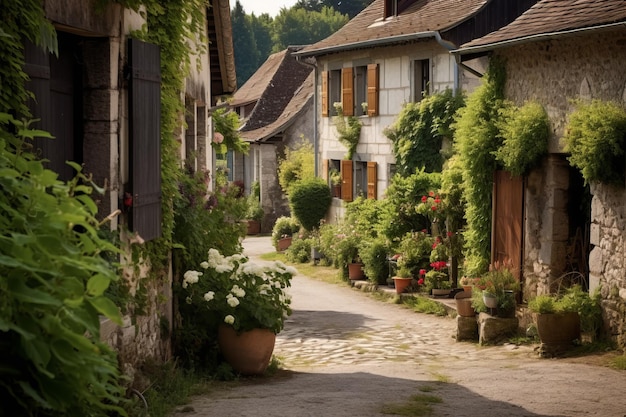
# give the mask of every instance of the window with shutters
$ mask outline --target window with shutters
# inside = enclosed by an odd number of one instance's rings
[[[322,71],[322,89],[321,96],[322,116],[327,117],[337,115],[334,103],[341,103],[344,116],[360,116],[364,115],[373,116],[378,116],[378,99],[379,93],[378,68],[378,64],[370,64],[366,66],[347,67],[340,70]]]
[[[160,162],[161,158],[160,117],[161,112],[160,103],[161,80],[160,73],[160,51],[157,45],[147,43],[134,39],[129,39],[128,43],[129,87],[129,130],[130,182],[129,186],[132,197],[132,207],[129,220],[129,228],[140,235],[146,241],[161,237],[161,177]]]
[[[353,160],[341,160],[341,176],[342,180],[341,193],[341,197],[344,201],[349,202],[353,201]]]
[[[353,178],[354,190],[354,194],[355,198],[360,197],[365,197],[367,193],[367,162],[359,161],[354,162],[354,173]]]
[[[430,81],[430,60],[426,59],[422,60],[413,60],[413,102],[419,102],[428,94]]]
[[[354,115],[360,116],[363,115],[367,115],[367,66],[359,66],[354,68],[354,107],[355,105]]]

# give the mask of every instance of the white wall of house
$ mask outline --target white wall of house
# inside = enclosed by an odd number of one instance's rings
[[[377,199],[383,199],[385,190],[389,185],[391,168],[395,161],[390,140],[385,136],[384,131],[393,124],[405,104],[416,100],[415,72],[420,61],[428,60],[429,65],[430,93],[451,89],[469,87],[473,76],[457,71],[454,57],[433,39],[408,45],[374,48],[322,57],[318,59],[319,72],[337,70],[346,67],[356,67],[369,64],[378,64],[379,72],[379,115],[372,117],[364,115],[358,117],[362,123],[361,137],[353,159],[357,161],[373,161],[377,163]],[[337,133],[332,117],[319,117],[319,150],[320,160],[344,160],[347,150],[337,139]],[[318,79],[317,94],[321,97],[322,82]],[[318,114],[321,115],[321,100],[318,100]],[[330,101],[329,109],[334,105]]]

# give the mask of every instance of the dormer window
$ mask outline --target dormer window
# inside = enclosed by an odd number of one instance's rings
[[[417,0],[384,0],[384,17],[385,19],[396,16],[401,13]]]

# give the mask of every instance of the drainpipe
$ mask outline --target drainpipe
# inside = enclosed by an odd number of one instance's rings
[[[433,34],[438,44],[446,49],[450,52],[457,49],[455,45],[448,41],[443,40],[439,32],[434,30]],[[459,91],[460,85],[460,76],[458,68],[460,65],[455,56],[454,77],[454,84],[453,91],[455,94]]]
[[[296,61],[306,66],[312,67],[314,72],[314,117],[313,135],[314,155],[314,174],[316,177],[319,176],[319,171],[318,167],[319,163],[319,156],[318,125],[318,74],[318,67],[314,57],[312,62],[307,62],[305,57],[303,57],[296,55]]]

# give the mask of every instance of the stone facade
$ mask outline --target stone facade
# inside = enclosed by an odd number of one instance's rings
[[[568,270],[566,242],[573,237],[568,226],[584,213],[571,211],[571,201],[585,190],[572,178],[580,174],[568,166],[562,140],[568,116],[574,108],[573,99],[598,99],[617,102],[626,107],[626,74],[623,70],[623,63],[626,59],[626,30],[620,29],[609,31],[600,31],[523,44],[495,51],[505,59],[507,74],[506,97],[519,105],[528,100],[536,100],[544,106],[550,118],[552,132],[549,144],[550,156],[545,159],[542,165],[528,175],[525,190],[524,276],[527,295],[549,292],[552,281]],[[601,288],[606,332],[622,346],[626,346],[626,307],[626,278],[625,251],[626,223],[624,216],[625,188],[592,183],[590,189],[591,201],[590,218],[586,223],[589,233],[584,242],[588,248],[588,282],[590,291]]]

